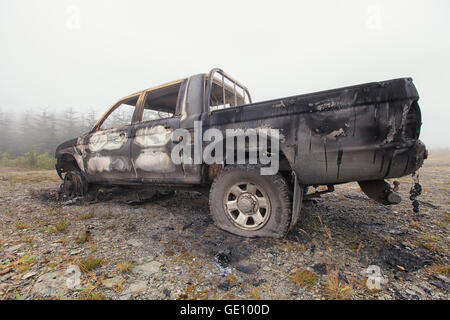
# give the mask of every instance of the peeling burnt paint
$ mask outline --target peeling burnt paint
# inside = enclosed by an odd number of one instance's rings
[[[153,148],[157,147],[161,147],[167,144],[171,140],[173,131],[171,128],[167,129],[161,125],[157,125],[152,127],[145,127],[140,129],[136,131],[136,136],[134,142],[137,145],[143,148],[147,148],[149,147]]]
[[[137,169],[141,169],[145,171],[154,172],[171,172],[175,171],[175,167],[171,160],[169,155],[165,152],[158,151],[154,150],[143,150],[134,162]]]
[[[110,131],[109,130],[104,132],[100,131],[95,133],[89,138],[89,142],[88,146],[91,152],[97,152],[103,150],[114,150],[119,149],[127,142],[128,138],[126,132],[119,132],[114,130]]]
[[[125,157],[119,157],[97,156],[89,158],[87,168],[88,166],[88,173],[92,174],[97,173],[116,171],[122,172],[131,170],[130,164],[129,166],[128,161]]]

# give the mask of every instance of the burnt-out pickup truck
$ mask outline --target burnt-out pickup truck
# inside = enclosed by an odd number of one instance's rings
[[[56,151],[56,170],[62,179],[61,194],[65,199],[87,195],[88,190],[104,185],[149,188],[209,190],[210,211],[217,226],[234,234],[251,237],[259,236],[282,237],[299,221],[302,200],[310,195],[304,194],[309,186],[326,186],[328,191],[333,191],[333,185],[356,181],[370,198],[384,205],[400,203],[401,198],[385,180],[413,173],[421,167],[428,153],[419,138],[421,119],[417,91],[411,79],[406,78],[377,82],[253,103],[247,88],[220,69],[215,68],[207,74],[200,74],[132,94],[120,100],[109,109],[89,133],[61,144]]]

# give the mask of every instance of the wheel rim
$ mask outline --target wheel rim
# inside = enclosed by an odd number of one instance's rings
[[[80,173],[68,172],[65,176],[62,184],[60,188],[60,195],[63,199],[67,199],[67,198],[71,199],[80,196],[84,196],[87,192],[88,185],[85,180]]]
[[[235,183],[225,194],[224,201],[224,209],[233,223],[238,227],[244,230],[256,230],[262,228],[267,222],[271,213],[271,207],[269,199],[266,192],[257,184],[245,182]]]

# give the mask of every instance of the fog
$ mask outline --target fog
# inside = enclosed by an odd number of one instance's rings
[[[317,91],[362,83],[408,76],[413,78],[420,95],[423,123],[421,138],[429,148],[450,147],[445,132],[450,114],[447,99],[450,70],[450,20],[446,17],[450,10],[449,1],[335,1],[161,1],[98,1],[54,0],[40,1],[0,0],[0,110],[20,116],[26,111],[62,113],[70,108],[85,115],[93,108],[98,116],[120,98],[133,92],[194,74],[207,72],[216,65],[247,85],[255,101]]]

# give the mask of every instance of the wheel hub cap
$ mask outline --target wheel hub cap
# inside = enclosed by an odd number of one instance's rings
[[[244,194],[239,197],[237,205],[240,211],[245,214],[249,214],[255,212],[257,205],[257,200],[253,199],[252,195],[248,194]]]
[[[268,195],[261,187],[253,183],[243,182],[234,185],[224,194],[224,209],[233,223],[238,227],[244,230],[257,230],[263,227],[269,219],[271,212],[271,207]]]

